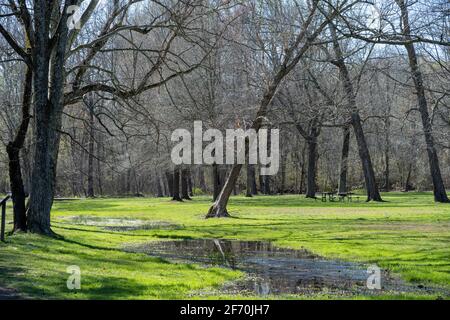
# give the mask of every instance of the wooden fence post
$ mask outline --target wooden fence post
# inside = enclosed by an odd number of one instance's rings
[[[9,194],[7,197],[3,199],[0,203],[1,207],[1,217],[0,236],[0,240],[1,242],[5,242],[5,233],[6,215],[6,204],[10,197]]]
[[[3,242],[5,242],[5,231],[6,213],[6,201],[3,201],[1,207],[2,207],[1,218],[1,223],[0,240]]]

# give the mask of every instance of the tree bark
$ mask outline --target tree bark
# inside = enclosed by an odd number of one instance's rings
[[[390,190],[390,156],[389,154],[390,150],[389,135],[390,134],[386,133],[385,146],[385,171],[384,175],[385,181],[385,186],[384,188],[386,192],[389,192]]]
[[[35,138],[34,162],[32,175],[31,190],[28,213],[28,228],[30,232],[46,235],[53,235],[50,225],[50,216],[55,190],[55,180],[60,138],[60,133],[63,105],[63,97],[65,70],[64,66],[66,57],[68,36],[67,13],[62,13],[55,35],[51,40],[49,36],[52,17],[51,13],[53,9],[47,1],[34,1],[34,45],[32,49],[34,85],[34,106]],[[69,4],[75,4],[75,1],[69,1]]]
[[[307,141],[308,156],[307,179],[307,183],[306,198],[316,198],[316,171],[317,165],[316,167],[317,153],[317,138],[310,137]]]
[[[347,193],[348,189],[347,183],[348,171],[348,162],[350,143],[350,138],[351,134],[350,127],[346,125],[343,129],[343,141],[341,157],[340,171],[338,192],[342,194]]]
[[[22,103],[22,114],[21,123],[13,141],[9,142],[6,148],[9,160],[9,174],[13,205],[13,232],[22,231],[26,232],[27,228],[26,205],[25,206],[26,196],[22,175],[20,159],[20,152],[23,147],[28,129],[30,120],[30,112],[32,92],[32,69],[27,67],[24,83]]]
[[[180,170],[177,168],[175,168],[173,174],[173,196],[172,200],[175,201],[182,201],[182,199],[180,196]]]
[[[172,173],[168,171],[165,172],[168,187],[169,197],[173,197],[174,195],[174,187],[173,189],[174,181],[174,177]]]
[[[271,177],[266,175],[267,176],[263,176],[264,182],[264,194],[269,195],[271,195],[272,191],[271,186]]]
[[[411,162],[408,167],[407,177],[406,178],[404,186],[404,191],[407,192],[411,191],[412,190],[411,183],[411,177],[413,164]]]
[[[247,164],[247,168],[246,166],[247,171],[246,188],[246,197],[253,197],[252,190],[252,171],[251,166],[253,165]]]
[[[250,167],[251,181],[251,192],[253,196],[258,195],[257,185],[256,180],[256,170],[255,165],[251,165]]]
[[[261,175],[258,176],[259,180],[259,186],[260,192],[261,194],[265,194],[265,189],[266,191],[265,185],[265,181],[263,176]]]
[[[182,169],[181,172],[181,198],[184,200],[192,200],[189,195],[189,181],[188,183],[189,176],[189,171],[186,169]]]
[[[101,161],[100,159],[102,158],[101,152],[100,152],[102,144],[102,136],[101,133],[98,137],[97,148],[96,147],[97,159],[97,179],[98,189],[100,196],[103,196],[103,175]]]
[[[204,193],[208,192],[208,189],[206,183],[204,174],[203,167],[199,167],[198,169],[198,173],[199,185],[202,192]]]
[[[383,201],[380,194],[376,183],[375,176],[369,151],[362,126],[361,120],[360,116],[358,112],[352,112],[352,123],[354,130],[358,146],[359,154],[362,164],[365,181],[367,192],[367,201]]]
[[[209,210],[206,218],[215,218],[230,217],[230,216],[227,210],[227,205],[235,184],[239,176],[242,167],[241,163],[237,165],[234,165],[226,182],[213,206]]]
[[[367,201],[382,201],[376,182],[375,175],[369,151],[363,130],[362,123],[356,103],[356,98],[351,78],[347,67],[344,58],[336,33],[335,27],[330,23],[330,30],[333,40],[333,46],[336,57],[336,59],[333,63],[338,67],[346,96],[348,106],[351,111],[351,123],[353,127],[358,146],[359,154],[362,164],[367,192]]]
[[[162,198],[164,196],[163,191],[161,184],[161,178],[159,174],[157,173],[155,173],[155,180],[157,195],[158,198]]]
[[[220,193],[221,187],[220,174],[219,169],[217,164],[213,164],[212,168],[213,186],[213,201],[216,201]]]
[[[284,194],[286,190],[286,174],[287,158],[288,154],[285,152],[283,154],[282,152],[281,163],[281,177],[279,193],[280,195],[284,195]]]
[[[188,193],[190,197],[193,197],[194,195],[194,183],[192,175],[190,170],[188,170]]]
[[[306,158],[305,153],[306,155],[307,144],[305,143],[303,147],[302,153],[301,156],[301,170],[300,177],[299,190],[298,194],[303,194],[305,177],[306,174],[305,169]]]
[[[95,198],[94,187],[94,136],[95,132],[94,127],[93,101],[89,98],[87,105],[89,112],[89,129],[88,127],[89,132],[88,153],[88,177],[87,198]]]
[[[418,99],[419,111],[421,115],[423,130],[425,138],[430,171],[432,179],[433,185],[434,198],[436,202],[446,203],[450,202],[446,192],[441,173],[439,161],[434,141],[432,124],[429,114],[428,105],[425,92],[422,73],[419,67],[418,60],[414,45],[412,42],[405,42],[405,47],[408,53],[409,63],[417,97]],[[401,12],[402,18],[403,34],[406,41],[411,40],[411,31],[408,10],[404,0],[396,0]]]

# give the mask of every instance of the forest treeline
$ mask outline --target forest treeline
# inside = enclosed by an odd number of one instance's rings
[[[200,194],[212,194],[215,200],[208,217],[228,216],[227,203],[231,194],[303,194],[313,198],[318,191],[338,190],[344,192],[365,189],[367,200],[382,201],[381,191],[433,190],[435,201],[449,202],[445,187],[450,185],[450,80],[449,3],[445,0],[420,1],[402,0],[377,1],[339,0],[225,0],[176,0],[50,1],[0,0],[0,135],[4,146],[0,154],[0,192],[13,192],[15,229],[51,235],[50,214],[54,196],[172,196],[176,201]],[[260,176],[259,165],[198,165],[174,167],[170,157],[172,132],[179,128],[193,130],[194,121],[202,121],[207,130],[280,128],[280,170],[276,176]],[[79,5],[78,23],[73,23],[73,12],[68,8]]]

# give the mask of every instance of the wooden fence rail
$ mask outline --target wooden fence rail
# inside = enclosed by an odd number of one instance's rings
[[[6,215],[6,204],[9,199],[12,196],[8,195],[0,202],[1,210],[1,218],[0,237],[0,241],[5,242],[5,233]]]

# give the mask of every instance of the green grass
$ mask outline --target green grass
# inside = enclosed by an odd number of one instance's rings
[[[229,210],[234,218],[205,220],[204,215],[210,204],[210,199],[205,197],[197,198],[193,202],[174,203],[166,199],[105,199],[56,202],[52,214],[53,230],[64,238],[59,240],[26,234],[15,235],[7,238],[7,244],[0,244],[0,286],[14,288],[22,294],[33,298],[110,299],[183,299],[194,297],[207,298],[228,298],[218,295],[214,291],[226,282],[236,280],[242,273],[221,268],[206,268],[192,264],[177,264],[139,254],[125,253],[120,249],[124,243],[187,238],[217,238],[247,240],[270,240],[281,246],[295,248],[303,247],[326,257],[377,264],[401,276],[403,280],[450,289],[450,205],[434,203],[431,193],[391,193],[384,195],[385,203],[324,203],[299,196],[232,198]],[[115,218],[125,218],[171,222],[181,227],[171,230],[160,229],[129,232],[114,232],[95,227],[76,225],[67,218],[73,216],[89,216]],[[82,290],[75,293],[66,289],[66,268],[71,265],[79,265],[82,271]],[[407,294],[380,298],[434,298]],[[287,295],[285,298],[302,298]]]

